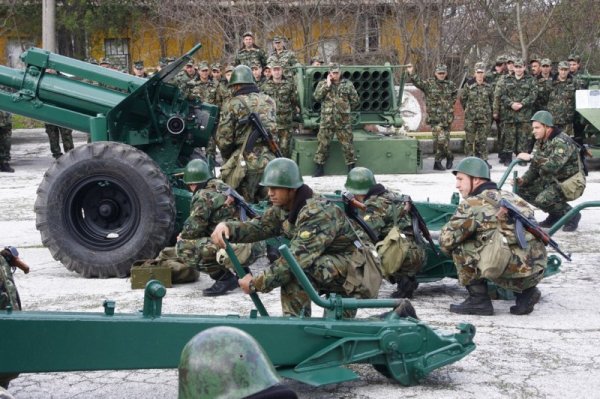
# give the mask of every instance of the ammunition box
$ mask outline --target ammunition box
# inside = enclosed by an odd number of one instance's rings
[[[131,289],[142,289],[146,287],[147,282],[154,279],[160,281],[164,286],[168,288],[172,287],[172,273],[170,268],[165,266],[135,266],[131,268]]]

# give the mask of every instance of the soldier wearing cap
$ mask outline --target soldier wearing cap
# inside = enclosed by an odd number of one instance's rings
[[[334,62],[329,68],[329,72],[326,79],[319,82],[313,94],[315,101],[321,102],[320,127],[317,135],[318,145],[314,158],[316,166],[314,177],[323,176],[325,163],[329,155],[329,147],[332,139],[335,135],[343,148],[345,161],[349,172],[355,165],[355,155],[354,151],[351,112],[359,103],[359,97],[352,83],[348,80],[342,79],[340,65]]]
[[[186,97],[189,93],[188,89],[192,87],[188,83],[192,82],[198,78],[198,74],[194,66],[194,59],[189,59],[186,64],[183,70],[178,73],[173,79],[172,83],[177,86],[180,90]]]
[[[468,84],[464,87],[460,96],[460,101],[465,111],[465,147],[464,151],[467,156],[475,156],[481,158],[491,168],[488,162],[487,138],[491,130],[492,116],[492,108],[494,87],[489,83],[484,79],[485,65],[481,62],[477,62],[475,68],[474,81]]]
[[[550,82],[546,109],[553,117],[554,126],[569,136],[573,136],[573,123],[575,115],[575,96],[576,86],[573,78],[569,72],[569,64],[565,60],[558,63],[558,73]]]
[[[313,66],[322,66],[324,62],[321,57],[317,56],[312,56],[314,57],[311,57],[310,65]]]
[[[252,75],[253,75],[256,84],[259,88],[260,89],[262,85],[265,81],[265,79],[262,72],[264,70],[259,62],[253,62],[251,66]]]
[[[582,75],[587,74],[587,71],[583,71],[581,68],[581,57],[576,54],[570,54],[567,60],[569,64],[570,72],[574,82],[576,90],[583,90],[588,88],[588,82],[582,78]],[[585,137],[585,129],[588,122],[579,114],[577,114],[573,121],[573,125],[574,135],[577,137]]]
[[[263,69],[263,74],[265,82],[271,79],[272,77],[272,69],[271,67],[272,63],[268,63]]]
[[[267,65],[275,62],[279,63],[282,67],[286,78],[291,78],[295,72],[293,68],[298,62],[295,53],[292,51],[287,49],[285,45],[285,38],[280,36],[274,36],[273,41],[273,50],[267,60]]]
[[[447,78],[447,66],[442,64],[437,65],[435,71],[435,78],[432,78],[423,80],[419,75],[415,73],[414,66],[410,64],[406,69],[414,85],[424,93],[426,102],[427,116],[427,123],[432,127],[433,141],[435,155],[434,170],[443,170],[452,168],[454,158],[449,146],[450,132],[450,127],[454,118],[454,105],[457,95],[457,89],[455,84]],[[446,160],[445,169],[440,162],[444,159]]]
[[[265,53],[261,48],[256,45],[254,40],[254,36],[252,32],[248,31],[243,34],[243,42],[242,46],[238,51],[235,58],[234,62],[234,66],[241,65],[245,65],[251,67],[255,63],[259,63],[261,68],[265,66],[267,62],[267,59]]]
[[[547,58],[543,58],[540,62],[540,72],[538,76],[537,76],[538,94],[537,98],[534,104],[534,112],[545,109],[547,105],[548,97],[550,91],[553,78],[552,71],[552,64],[551,60]]]
[[[503,138],[499,152],[499,158],[504,165],[508,165],[513,160],[511,155],[530,151],[530,137],[531,127],[529,121],[533,111],[533,106],[537,96],[538,91],[536,79],[525,73],[525,66],[522,59],[514,59],[514,75],[507,75],[499,84],[498,89],[501,109],[500,114]]]
[[[223,78],[221,70],[221,64],[217,62],[218,63],[215,63],[211,64],[210,71],[210,77],[213,81],[218,82],[222,81]]]
[[[148,75],[145,70],[144,63],[142,60],[139,60],[134,62],[133,75],[137,77],[144,78],[148,78]]]
[[[492,118],[496,125],[496,133],[499,146],[502,135],[499,115],[500,111],[500,106],[499,97],[497,89],[499,83],[507,73],[507,69],[506,62],[507,60],[505,55],[501,55],[496,58],[494,67],[492,71],[486,74],[486,81],[492,85],[494,91],[492,107]]]
[[[100,60],[99,65],[106,68],[112,68],[112,63],[110,59],[106,57]]]
[[[260,90],[274,99],[276,103],[276,107],[277,111],[276,116],[276,130],[272,132],[279,139],[279,146],[282,152],[285,157],[290,157],[291,153],[291,149],[293,125],[293,116],[299,106],[296,86],[293,80],[289,79],[284,76],[283,67],[278,61],[271,61],[270,67],[272,72],[272,79],[266,80]]]
[[[529,71],[532,76],[537,79],[537,78],[541,72],[541,62],[540,58],[534,55],[530,57],[529,64]]]

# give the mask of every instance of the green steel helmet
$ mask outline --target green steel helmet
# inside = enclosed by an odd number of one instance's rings
[[[228,86],[231,86],[235,84],[254,84],[255,80],[252,74],[252,70],[248,66],[244,65],[237,65],[234,69],[229,82]]]
[[[451,172],[455,175],[459,172],[461,172],[469,176],[482,178],[490,180],[490,172],[489,167],[485,161],[477,157],[466,157],[459,163],[456,169]]]
[[[536,121],[542,124],[550,127],[554,126],[553,123],[553,117],[550,112],[543,110],[539,110],[541,111],[538,111],[532,116],[530,120],[533,121],[531,122]]]
[[[182,352],[179,365],[179,399],[234,399],[246,397],[265,390],[280,383],[280,379],[263,349],[252,336],[236,328],[225,326],[218,326],[203,331],[194,336],[186,345]]]
[[[357,195],[362,195],[367,194],[370,189],[376,184],[376,181],[373,173],[370,169],[363,167],[355,167],[348,173],[345,185],[345,189],[351,193]]]
[[[192,184],[203,183],[209,180],[212,176],[211,172],[207,163],[200,159],[196,159],[189,161],[185,168],[183,178],[184,183],[188,184]]]
[[[267,165],[263,173],[262,178],[259,184],[265,187],[275,187],[296,189],[303,185],[303,180],[297,164],[289,158],[277,158],[270,161]]]

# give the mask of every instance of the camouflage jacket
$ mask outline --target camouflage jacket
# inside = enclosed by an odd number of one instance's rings
[[[579,149],[570,137],[555,128],[546,141],[537,140],[533,149],[531,162],[529,168],[521,178],[521,185],[526,185],[533,184],[539,179],[547,183],[554,182],[556,179],[561,182],[576,174],[579,170]]]
[[[492,119],[493,86],[485,81],[481,84],[473,83],[465,86],[463,89],[460,97],[460,101],[465,111],[465,120],[468,121],[482,123],[491,123]]]
[[[297,90],[293,80],[285,79],[278,83],[271,79],[267,80],[260,90],[275,100],[277,108],[276,117],[277,129],[289,129],[291,126],[293,121],[293,117],[297,107],[299,107]]]
[[[172,80],[171,83],[179,88],[179,89],[183,94],[186,98],[191,94],[191,90],[193,82],[197,79],[197,74],[191,77],[187,74],[185,70],[181,70]]]
[[[184,223],[183,228],[180,234],[182,239],[197,239],[209,236],[219,222],[237,220],[238,214],[238,209],[234,206],[229,206],[225,204],[227,197],[225,194],[229,186],[220,180],[216,179],[210,179],[204,189],[197,190],[193,195],[190,207],[190,214]]]
[[[255,47],[250,49],[242,48],[237,52],[234,62],[234,66],[241,65],[245,65],[251,67],[254,62],[259,62],[263,68],[267,63],[266,54],[260,47]]]
[[[575,115],[575,83],[571,77],[567,77],[566,81],[561,81],[557,78],[550,83],[546,110],[552,114],[554,123],[559,125],[572,123]]]
[[[439,124],[450,125],[454,118],[454,104],[457,98],[457,89],[455,83],[449,80],[441,80],[434,78],[423,80],[416,73],[410,76],[414,86],[421,90],[425,95],[427,118],[427,123],[431,126]]]
[[[529,122],[532,115],[533,106],[536,99],[538,90],[536,81],[531,75],[525,74],[522,78],[518,79],[513,75],[507,75],[498,86],[500,101],[500,111],[502,122],[516,123]],[[514,111],[510,106],[516,101],[524,105],[519,111]]]
[[[324,255],[348,254],[349,258],[356,250],[354,242],[357,238],[357,233],[363,241],[365,237],[359,229],[354,230],[342,209],[322,198],[315,197],[307,199],[304,205],[300,205],[290,212],[278,206],[269,207],[261,218],[245,222],[227,223],[230,231],[230,239],[234,242],[254,242],[263,240],[273,237],[282,236],[290,240],[289,245],[291,252],[303,269],[309,268],[315,260]],[[279,286],[286,284],[293,276],[284,259],[280,257],[268,268],[254,277],[255,287],[262,292],[267,292]],[[297,190],[306,190],[309,186],[303,186]]]
[[[17,289],[15,285],[12,272],[11,267],[4,257],[5,256],[0,255],[0,310],[6,309],[9,304],[13,310],[20,310],[20,306]]]
[[[284,76],[290,78],[296,72],[293,68],[298,62],[297,58],[294,52],[290,50],[285,49],[278,53],[273,51],[267,60],[267,65],[273,62],[279,63],[283,67]]]
[[[274,100],[270,97],[262,93],[251,92],[247,94],[240,94],[239,93],[223,104],[220,115],[220,121],[215,138],[218,146],[224,159],[228,159],[236,150],[241,150],[247,137],[252,131],[254,126],[249,122],[243,124],[239,122],[249,116],[250,112],[256,112],[259,116],[264,127],[268,130],[273,131],[276,126],[276,105]],[[260,139],[256,143],[256,147],[265,147],[266,143]]]
[[[11,127],[12,125],[12,114],[8,112],[2,111],[0,111],[0,127]]]
[[[369,191],[365,199],[364,204],[367,208],[363,217],[365,221],[376,233],[380,241],[384,239],[395,225],[405,234],[413,235],[412,224],[412,219],[410,213],[405,210],[404,203],[401,195],[385,189],[383,185],[377,184]]]
[[[534,103],[533,112],[536,112],[540,110],[545,110],[548,100],[548,96],[551,89],[552,79],[552,75],[548,78],[543,77],[541,74],[536,78],[537,88],[538,86],[538,92],[537,97]]]
[[[222,80],[218,83],[217,90],[218,92],[217,97],[221,99],[221,103],[219,105],[221,106],[228,100],[232,98],[232,93],[228,86],[228,82],[226,80]]]
[[[497,77],[495,81],[493,97],[492,111],[493,115],[500,115],[501,109],[501,103],[500,99],[501,95],[501,87],[504,80],[507,76],[513,76],[509,74],[496,74]]]
[[[444,253],[458,255],[461,266],[476,268],[480,257],[480,251],[497,228],[506,239],[513,255],[502,277],[522,277],[530,275],[535,266],[545,267],[547,257],[545,246],[529,232],[525,231],[525,238],[529,244],[525,250],[520,249],[516,236],[516,227],[514,221],[507,217],[497,218],[498,204],[503,197],[514,205],[524,216],[533,219],[535,214],[528,203],[516,195],[508,191],[498,190],[496,184],[492,182],[488,182],[479,187],[466,199],[460,203],[451,219],[442,227],[439,240],[440,248]]]
[[[586,71],[582,71],[580,70],[573,74],[573,73],[570,74],[574,82],[574,83],[576,90],[580,90],[587,89],[589,85],[588,81],[584,79],[583,80],[583,76],[588,75],[590,74]]]
[[[193,80],[187,83],[188,89],[187,89],[191,97],[195,98],[203,102],[220,106],[222,101],[220,94],[221,94],[218,87],[220,83],[210,80],[203,82],[199,79],[197,80]]]
[[[320,81],[315,90],[313,96],[316,101],[321,102],[321,115],[320,126],[324,128],[348,128],[351,124],[351,110],[359,105],[359,97],[352,83],[348,80],[342,79],[339,83],[328,86],[326,80]]]

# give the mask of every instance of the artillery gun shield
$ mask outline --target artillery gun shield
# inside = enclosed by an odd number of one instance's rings
[[[55,162],[46,173],[37,191],[37,198],[35,203],[36,227],[40,231],[43,244],[48,247],[53,257],[63,263],[68,269],[79,273],[86,277],[124,277],[129,275],[131,266],[135,260],[155,257],[173,235],[176,215],[174,199],[169,181],[158,165],[145,153],[129,145],[110,142],[96,142],[79,147],[67,153]]]

